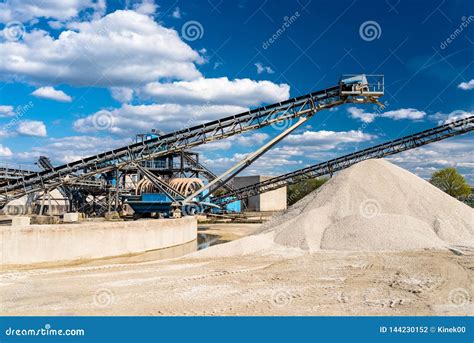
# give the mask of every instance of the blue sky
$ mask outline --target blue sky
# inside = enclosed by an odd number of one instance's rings
[[[0,132],[0,161],[5,164],[32,166],[39,155],[49,155],[55,164],[61,164],[131,142],[135,134],[157,129],[166,132],[335,85],[343,73],[384,73],[386,83],[385,110],[376,112],[372,105],[355,106],[345,105],[334,110],[317,113],[306,126],[282,142],[246,172],[274,175],[300,168],[449,121],[474,114],[474,4],[470,1],[350,1],[328,2],[303,0],[295,1],[94,1],[90,0],[60,1],[0,1]],[[437,168],[455,166],[474,184],[473,134],[469,134],[395,156],[390,160],[426,178]],[[279,132],[273,128],[272,127],[198,148],[208,166],[219,173]]]

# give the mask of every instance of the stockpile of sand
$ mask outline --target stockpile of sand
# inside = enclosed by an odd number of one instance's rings
[[[232,256],[258,252],[265,253],[279,253],[284,252],[330,250],[363,251],[405,250],[431,248],[443,248],[449,246],[474,246],[474,210],[468,206],[446,194],[417,176],[384,160],[379,159],[363,161],[341,172],[330,180],[326,184],[268,222],[256,234],[237,241],[212,248],[202,254],[218,256],[226,255]]]

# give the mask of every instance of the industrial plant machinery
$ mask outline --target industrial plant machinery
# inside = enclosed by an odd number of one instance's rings
[[[69,203],[68,209],[98,215],[129,206],[139,215],[155,213],[162,217],[188,215],[208,209],[221,209],[253,196],[312,178],[332,174],[361,161],[372,158],[381,158],[469,132],[474,131],[474,116],[456,120],[450,123],[381,144],[324,162],[240,188],[234,188],[232,179],[271,148],[303,124],[318,111],[349,103],[363,104],[372,103],[382,106],[378,100],[384,93],[384,79],[382,75],[362,75],[344,75],[337,85],[275,104],[265,106],[242,113],[166,134],[159,134],[155,131],[150,134],[139,134],[133,144],[59,166],[54,166],[47,157],[41,156],[36,164],[43,170],[39,172],[19,169],[0,168],[0,207],[19,197],[28,196],[28,202],[41,201],[40,213],[52,190],[57,190]],[[272,125],[280,129],[280,133],[220,175],[216,175],[199,161],[199,154],[189,150],[196,146],[242,133],[261,128]]]
[[[380,104],[377,99],[384,94],[384,79],[382,75],[368,75],[362,74],[343,76],[338,84],[328,88],[281,102],[180,130],[148,139],[59,166],[49,166],[42,171],[35,172],[12,179],[7,178],[0,181],[0,206],[4,206],[9,201],[31,193],[48,192],[59,187],[66,189],[85,182],[91,182],[92,185],[104,178],[108,180],[113,179],[111,190],[115,194],[109,196],[116,200],[113,207],[117,208],[124,189],[125,179],[120,177],[128,174],[130,170],[138,170],[142,176],[148,179],[161,192],[166,195],[174,210],[181,211],[180,207],[201,202],[200,197],[207,196],[209,192],[228,184],[228,181],[257,159],[320,110],[327,109],[347,103],[365,104],[370,103]],[[258,129],[281,122],[288,122],[288,128],[262,147],[222,175],[216,177],[208,172],[214,179],[200,189],[188,195],[182,194],[171,186],[168,180],[164,180],[149,173],[143,163],[188,150],[199,145]]]
[[[456,120],[446,124],[371,147],[349,154],[334,159],[297,170],[289,173],[274,177],[258,183],[239,188],[212,199],[215,204],[223,205],[247,198],[310,179],[332,174],[336,172],[349,167],[359,162],[369,159],[386,157],[442,140],[474,131],[474,115],[466,118]]]

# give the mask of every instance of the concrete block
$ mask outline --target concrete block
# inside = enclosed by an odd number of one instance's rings
[[[114,211],[110,212],[106,212],[104,215],[104,219],[107,221],[122,221],[122,219],[119,214],[118,212]]]
[[[78,222],[79,220],[79,213],[75,212],[71,213],[65,213],[63,216],[63,222]]]
[[[29,226],[30,224],[30,217],[25,217],[20,216],[16,217],[13,217],[12,220],[12,226]]]
[[[51,216],[41,215],[31,216],[31,224],[41,225],[45,225],[58,224],[59,222],[60,221],[58,216]]]

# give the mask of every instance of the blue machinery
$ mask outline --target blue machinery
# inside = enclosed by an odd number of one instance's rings
[[[124,204],[129,204],[138,214],[157,213],[161,216],[177,216],[199,212],[206,208],[216,208],[248,197],[293,183],[304,178],[330,174],[366,158],[382,157],[450,137],[472,131],[473,127],[473,117],[442,126],[322,163],[239,189],[233,188],[232,179],[271,148],[313,116],[319,111],[348,103],[363,104],[372,103],[382,105],[377,101],[384,93],[384,79],[382,75],[370,75],[360,74],[343,76],[337,85],[281,102],[162,135],[154,132],[150,135],[141,135],[141,139],[130,145],[108,151],[70,163],[54,167],[47,158],[41,156],[38,165],[44,170],[37,172],[6,168],[0,168],[0,208],[12,200],[27,195],[43,194],[43,200],[51,190],[56,189],[70,201],[70,209],[101,214],[107,211],[120,209]],[[281,122],[288,128],[221,175],[216,175],[199,162],[199,156],[188,150],[196,146]],[[199,183],[200,178],[206,179],[208,184]]]
[[[365,158],[381,157],[471,131],[472,127],[472,117],[443,129],[441,133],[435,129],[403,138],[403,142],[392,141],[376,147],[264,181],[241,189],[235,189],[230,182],[233,178],[319,111],[348,103],[364,104],[372,103],[382,106],[377,100],[384,94],[384,79],[382,75],[344,75],[337,85],[326,89],[192,127],[161,135],[143,136],[141,140],[130,145],[56,167],[44,162],[42,172],[31,172],[8,170],[8,177],[2,178],[0,173],[0,206],[4,206],[8,201],[32,193],[46,194],[57,187],[68,196],[73,210],[83,210],[89,206],[91,192],[103,211],[117,210],[127,203],[139,214],[157,213],[161,216],[180,216],[227,204],[296,182],[296,176],[313,177],[332,173]],[[200,163],[197,154],[190,153],[189,149],[210,142],[264,127],[278,122],[288,122],[288,128],[221,175],[216,175]],[[206,185],[187,179],[200,177],[207,179]],[[143,191],[137,192],[137,186],[147,184]],[[179,166],[173,165],[176,158],[180,161]],[[110,176],[115,181],[110,183]]]
[[[0,205],[4,205],[11,200],[33,192],[46,194],[59,187],[71,188],[80,193],[81,189],[80,184],[85,181],[96,182],[97,176],[115,172],[117,183],[104,191],[109,208],[118,209],[123,195],[127,193],[126,185],[122,178],[129,173],[138,173],[149,179],[158,190],[172,199],[173,214],[177,216],[184,206],[200,206],[197,202],[206,190],[214,192],[227,184],[230,179],[259,157],[266,151],[319,111],[346,103],[378,103],[377,99],[384,94],[383,76],[357,75],[342,79],[337,85],[305,95],[199,125],[143,140],[136,143],[63,165],[24,175],[17,179],[3,179],[0,183]],[[291,127],[247,159],[219,177],[213,179],[201,190],[195,190],[190,195],[170,190],[168,180],[144,172],[142,163],[186,151],[196,146],[284,121],[290,121],[297,118],[299,122]],[[83,195],[79,199],[88,198]]]

